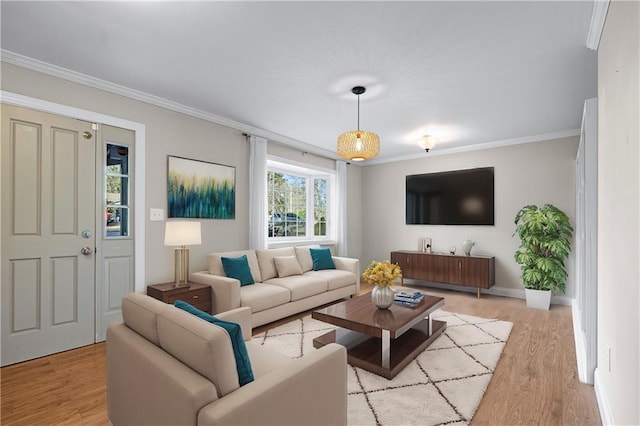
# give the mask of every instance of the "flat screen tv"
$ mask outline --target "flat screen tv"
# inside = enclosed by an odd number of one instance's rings
[[[494,167],[489,167],[472,169],[413,175],[406,176],[406,224],[439,225],[494,225]]]

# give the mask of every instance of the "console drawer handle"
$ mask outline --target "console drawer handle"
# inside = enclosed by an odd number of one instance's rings
[[[197,299],[200,297],[197,295],[193,295],[192,297],[193,299]]]

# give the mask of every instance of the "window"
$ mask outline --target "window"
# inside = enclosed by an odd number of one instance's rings
[[[269,160],[267,164],[267,192],[268,206],[267,210],[268,230],[268,236],[270,240],[282,240],[301,239],[308,240],[328,238],[331,234],[331,189],[335,174],[333,171],[320,171],[303,167],[295,166]]]
[[[129,232],[129,167],[129,148],[125,146],[107,143],[106,148],[106,187],[104,211],[105,223],[106,221],[105,231],[106,237],[110,238],[127,236]]]

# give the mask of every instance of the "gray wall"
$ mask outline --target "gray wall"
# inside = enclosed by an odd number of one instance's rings
[[[365,265],[373,259],[389,259],[391,250],[405,249],[418,250],[418,237],[431,237],[434,251],[448,252],[450,246],[455,245],[458,253],[462,253],[461,242],[468,238],[476,243],[471,254],[496,256],[496,292],[507,289],[500,294],[516,294],[510,288],[522,293],[523,287],[520,280],[520,269],[513,259],[513,254],[519,244],[517,237],[513,237],[515,213],[525,205],[550,203],[563,210],[570,218],[573,224],[575,217],[575,161],[579,139],[572,137],[557,140],[476,151],[458,154],[436,156],[427,154],[421,159],[376,165],[364,167],[362,182],[362,198],[363,220],[361,264]],[[405,225],[405,175],[480,167],[493,166],[495,174],[495,226],[459,226]],[[570,277],[567,283],[567,297],[574,297],[573,256],[567,261]]]
[[[596,390],[601,389],[601,408],[614,424],[640,424],[640,230],[640,95],[640,58],[640,2],[613,1],[610,5],[598,52],[598,141],[598,348],[597,352],[598,364],[595,377]]]

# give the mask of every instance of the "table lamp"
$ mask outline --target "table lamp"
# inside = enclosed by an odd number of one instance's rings
[[[201,244],[201,222],[179,221],[167,221],[165,228],[165,233],[164,246],[180,246],[175,248],[175,286],[188,286],[189,262],[189,248],[185,247],[188,245],[197,245]]]

